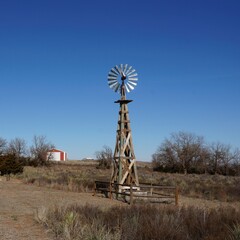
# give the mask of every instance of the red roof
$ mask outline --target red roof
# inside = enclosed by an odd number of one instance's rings
[[[64,152],[64,151],[57,149],[54,148],[54,149],[49,150],[49,152]]]

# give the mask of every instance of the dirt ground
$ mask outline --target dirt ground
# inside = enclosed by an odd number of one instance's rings
[[[5,178],[0,178],[0,240],[50,240],[55,238],[45,228],[36,221],[37,211],[39,214],[43,210],[51,207],[55,205],[62,205],[74,203],[84,205],[88,204],[101,207],[107,207],[115,205],[123,206],[127,204],[117,201],[99,197],[100,196],[93,197],[91,193],[77,193],[64,191],[24,184],[20,180],[12,179],[6,182]],[[199,199],[195,199],[183,197],[180,196],[179,206],[194,206],[204,208],[208,208],[228,206],[230,205],[239,209],[240,209],[240,203],[223,203],[216,201],[210,201]]]
[[[20,180],[12,179],[6,182],[5,178],[0,179],[0,240],[47,240],[54,239],[52,235],[42,226],[35,220],[37,214],[36,213],[55,205],[62,205],[74,203],[85,205],[88,204],[98,206],[102,206],[123,205],[123,203],[100,197],[93,197],[91,193],[80,193],[68,192],[24,184]]]

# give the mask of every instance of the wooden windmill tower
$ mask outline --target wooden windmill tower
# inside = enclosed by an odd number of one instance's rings
[[[120,184],[125,184],[138,186],[139,184],[137,172],[136,161],[133,145],[132,138],[132,134],[130,125],[130,121],[128,109],[128,103],[132,102],[132,100],[126,100],[126,91],[129,92],[134,89],[137,84],[138,79],[136,71],[132,67],[127,64],[120,64],[111,69],[108,75],[108,83],[110,87],[116,92],[120,92],[121,98],[114,103],[119,103],[119,112],[117,129],[115,150],[114,151],[114,165],[112,174],[111,181]]]

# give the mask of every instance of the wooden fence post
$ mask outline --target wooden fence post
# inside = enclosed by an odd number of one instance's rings
[[[130,185],[130,204],[132,207],[133,201],[133,193],[132,182]]]
[[[178,206],[179,198],[179,194],[178,187],[176,187],[175,192],[175,205]]]
[[[10,181],[10,174],[7,174],[6,177],[6,181]]]
[[[153,188],[151,184],[150,193],[151,197],[153,194]]]
[[[110,182],[109,188],[110,198],[112,201],[112,183]]]
[[[97,195],[96,194],[96,182],[94,182],[94,191],[93,196]]]

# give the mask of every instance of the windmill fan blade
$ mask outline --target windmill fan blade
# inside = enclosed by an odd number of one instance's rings
[[[118,81],[110,80],[112,81],[108,81],[108,84],[109,86],[117,82]]]
[[[113,88],[115,92],[117,92],[119,88],[120,84],[118,82],[117,85]]]
[[[123,71],[123,64],[120,64],[120,67],[122,73]]]
[[[137,70],[133,69],[128,73],[128,76],[135,72]]]
[[[118,74],[114,68],[112,68],[110,72],[111,72],[117,76]]]
[[[117,92],[118,84],[113,87],[111,87],[112,90],[116,92]]]
[[[136,86],[138,84],[135,82],[129,81],[130,84]]]
[[[125,64],[124,67],[123,71],[126,76],[126,72],[128,64]]]
[[[136,73],[130,75],[128,74],[129,79],[131,77],[135,77],[139,75]]]
[[[129,82],[128,81],[127,86],[132,90],[134,90],[134,86],[131,86]]]
[[[138,81],[138,78],[127,78],[131,81]]]
[[[117,81],[117,79],[116,78],[112,79],[108,78],[108,82]]]
[[[108,78],[111,77],[115,77],[113,78],[117,79],[117,76],[112,74],[108,74]]]
[[[110,88],[114,90],[114,89],[118,83],[114,83],[110,85],[109,83],[109,86]]]
[[[121,73],[118,66],[116,64],[115,68],[118,73],[118,74],[122,74]]]
[[[109,80],[117,80],[117,77],[113,76],[109,76],[108,79]]]
[[[108,76],[112,76],[117,78],[117,74],[110,72],[109,72]]]
[[[124,85],[128,93],[129,92],[131,91],[129,89],[126,83],[125,85]]]
[[[116,81],[112,81],[114,82],[110,82],[108,83],[110,87],[111,88],[117,84],[119,83]]]
[[[126,72],[126,74],[127,76],[129,72],[132,68],[132,65],[131,67],[130,65]]]

